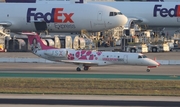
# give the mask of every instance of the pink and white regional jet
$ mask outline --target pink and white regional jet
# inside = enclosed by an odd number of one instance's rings
[[[118,52],[108,52],[104,51],[104,52],[99,51],[85,50],[78,50],[62,48],[60,49],[49,46],[46,46],[42,41],[40,37],[37,33],[31,32],[33,33],[23,33],[23,34],[28,36],[28,39],[31,46],[32,52],[36,55],[42,58],[49,60],[58,62],[71,63],[78,65],[79,66],[75,69],[78,71],[81,71],[82,69],[87,70],[89,69],[89,67],[96,66],[119,65],[128,65],[143,66],[147,66],[147,72],[150,72],[150,68],[155,68],[159,66],[160,64],[154,60],[148,58],[144,55],[140,53],[136,53]]]

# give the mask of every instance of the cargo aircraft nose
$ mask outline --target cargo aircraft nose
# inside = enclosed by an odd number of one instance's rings
[[[119,17],[119,22],[118,21],[117,19],[117,24],[118,22],[120,27],[121,26],[123,26],[127,23],[128,19],[125,15],[121,15],[117,17]]]
[[[127,23],[128,19],[128,18],[119,11],[120,12],[110,12],[109,16],[110,20],[110,22],[111,22],[113,27],[118,27],[123,26]]]

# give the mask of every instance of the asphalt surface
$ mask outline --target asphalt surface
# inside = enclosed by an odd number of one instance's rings
[[[78,105],[85,106],[127,106],[136,106],[157,107],[179,107],[180,103],[180,99],[179,97],[175,97],[155,96],[154,97],[150,96],[145,96],[147,97],[141,96],[134,97],[132,96],[102,96],[94,95],[96,96],[88,95],[12,95],[1,94],[0,97],[0,104],[7,104],[11,105],[15,104],[17,105],[21,104],[26,105],[24,104],[39,105],[67,105],[80,106]]]
[[[31,63],[0,63],[0,73],[58,73],[75,74],[122,74],[147,75],[180,75],[180,66],[169,66],[171,65],[165,66],[160,66],[157,68],[153,68],[152,67],[151,72],[146,72],[146,69],[148,69],[144,66],[133,66],[115,65],[107,66],[91,67],[90,70],[86,71],[77,72],[76,69],[77,66],[72,64],[63,64],[65,63],[55,64]]]

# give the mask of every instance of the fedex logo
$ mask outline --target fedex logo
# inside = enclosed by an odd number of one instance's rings
[[[157,17],[157,13],[158,14],[162,17],[168,17],[166,16],[173,17],[180,17],[180,5],[177,5],[173,8],[168,9],[166,8],[162,8],[161,9],[162,5],[155,5],[154,8],[153,16],[156,17]]]
[[[38,20],[42,20],[48,23],[54,22],[57,23],[69,23],[67,22],[71,23],[75,23],[74,22],[72,19],[72,15],[73,17],[74,13],[71,13],[67,14],[69,13],[65,13],[61,12],[63,11],[63,8],[52,8],[52,10],[53,11],[44,13],[40,12],[36,12],[36,8],[28,8],[27,13],[27,22],[31,22],[31,19],[32,17],[34,21]]]

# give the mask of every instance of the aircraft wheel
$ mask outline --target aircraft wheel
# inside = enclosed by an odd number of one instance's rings
[[[152,52],[157,52],[157,48],[155,47],[153,47],[152,50]]]
[[[134,48],[132,48],[131,51],[132,53],[136,53],[136,49]]]
[[[150,69],[149,68],[145,71],[150,72]]]
[[[88,66],[84,66],[84,70],[86,71],[90,69],[89,68]]]
[[[81,68],[77,67],[76,71],[77,69],[77,71],[81,71]]]

